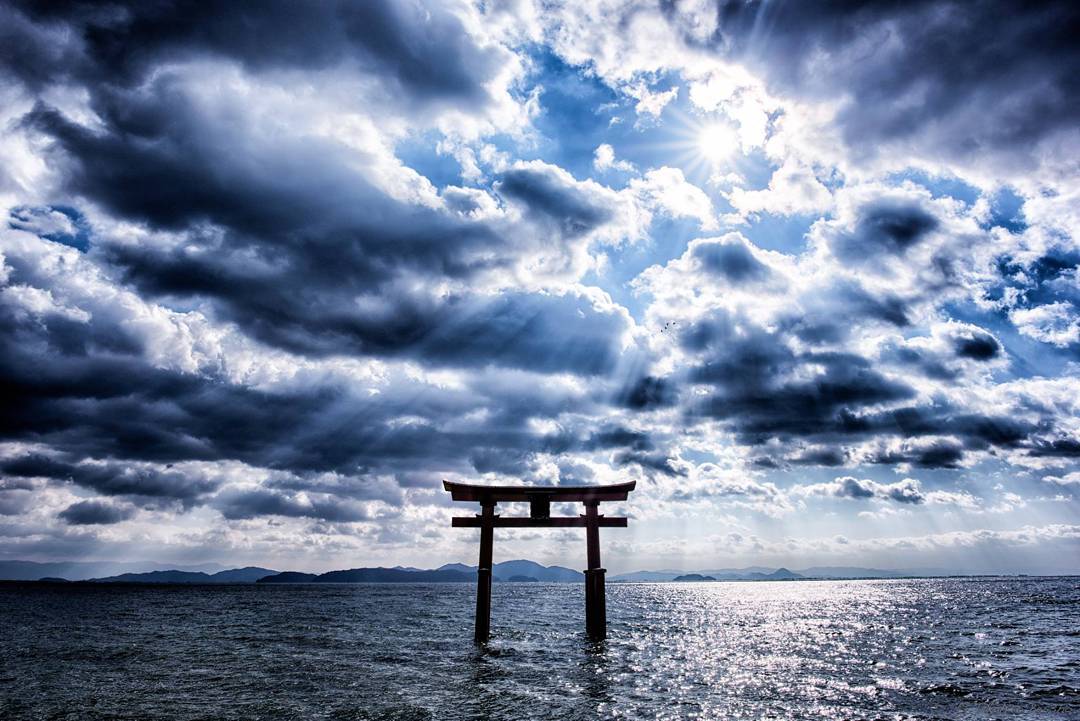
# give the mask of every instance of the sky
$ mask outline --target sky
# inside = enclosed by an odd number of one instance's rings
[[[1080,573],[1080,44],[1080,6],[1066,2],[851,2],[425,0],[93,3],[0,1],[0,559],[146,560],[310,570],[475,561],[478,531],[450,528],[450,519],[479,509],[450,501],[441,481],[578,485],[638,481],[630,500],[601,510],[630,517],[629,527],[601,532],[607,569],[844,565],[982,572]],[[494,555],[583,568],[585,551],[581,529],[498,530]]]

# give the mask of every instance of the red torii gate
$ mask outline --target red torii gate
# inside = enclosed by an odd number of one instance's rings
[[[599,502],[608,501],[625,501],[636,485],[636,481],[602,486],[486,486],[443,481],[444,489],[450,493],[453,501],[480,502],[482,513],[474,517],[452,517],[452,527],[479,527],[481,531],[478,569],[475,638],[479,642],[486,642],[490,635],[490,621],[493,539],[493,528],[585,527],[587,532],[587,569],[585,573],[586,601],[586,629],[591,638],[601,639],[606,637],[605,569],[601,567],[598,527],[627,527],[627,517],[606,517],[598,513]],[[529,517],[501,517],[493,512],[498,502],[530,502]],[[550,517],[551,502],[582,502],[587,513],[576,517]]]

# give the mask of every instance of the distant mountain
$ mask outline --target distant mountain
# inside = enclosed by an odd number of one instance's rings
[[[699,573],[713,576],[719,579],[723,577],[730,578],[745,578],[755,574],[767,575],[775,570],[773,567],[752,566],[747,567],[737,568],[704,569],[697,572]]]
[[[513,560],[493,564],[493,581],[508,581],[514,576],[525,576],[534,578],[539,582],[572,583],[584,582],[584,573],[560,566],[546,567],[538,563],[527,560]],[[470,574],[470,579],[475,581],[476,566],[471,566],[459,563],[449,563],[440,566],[438,570],[452,570]]]
[[[527,560],[513,560],[493,564],[493,574],[498,580],[509,579],[513,576],[526,576],[534,578],[541,582],[570,583],[584,582],[584,574],[580,571],[558,566],[546,567],[538,563]]]
[[[279,571],[258,567],[249,566],[248,567],[224,570],[210,575],[212,582],[219,583],[253,583],[264,577],[276,574]]]
[[[640,571],[617,575],[612,578],[612,582],[691,582],[714,581],[753,581],[776,580],[794,580],[804,578],[804,576],[784,568],[774,570],[756,567],[745,569],[723,569],[715,572],[703,571],[685,573],[672,571]]]
[[[260,584],[269,583],[310,583],[315,581],[319,577],[315,574],[289,571],[291,572],[283,572],[261,578],[255,582]]]
[[[0,560],[0,580],[22,580],[31,581],[47,577],[64,579],[73,581],[112,576],[127,573],[139,573],[163,570],[176,570],[212,573],[223,570],[227,567],[215,563],[186,566],[179,566],[154,562],[38,562],[19,560]]]
[[[662,582],[676,580],[679,576],[694,575],[710,576],[719,581],[744,581],[820,579],[890,578],[947,575],[945,572],[933,572],[933,569],[907,570],[886,570],[856,567],[841,567],[813,567],[797,571],[793,571],[786,568],[749,567],[738,569],[726,569],[704,570],[690,572],[665,570],[661,571],[638,571],[615,575],[610,579],[615,582]]]
[[[177,584],[210,583],[210,575],[202,572],[191,572],[175,570],[167,570],[165,571],[155,571],[144,573],[126,573],[108,577],[89,579],[94,582],[103,583],[168,583]]]
[[[514,575],[505,580],[511,583],[536,583],[540,580],[530,576]]]
[[[258,583],[421,583],[476,582],[476,567],[458,563],[450,563],[433,570],[415,570],[398,567],[392,568],[362,568],[333,571],[321,574],[283,573],[259,579]],[[502,582],[527,580],[541,582],[584,582],[584,573],[563,567],[556,566],[546,567],[536,562],[525,560],[515,560],[493,564],[493,580]]]
[[[329,582],[356,583],[475,582],[477,567],[461,563],[449,563],[432,570],[407,566],[349,569],[320,574],[293,572],[280,573],[271,569],[252,567],[228,569],[218,564],[175,566],[151,562],[40,562],[9,560],[0,562],[0,580],[92,580],[103,582],[204,584],[227,583],[325,583]],[[965,574],[941,569],[926,568],[889,570],[860,567],[834,566],[817,566],[794,571],[782,568],[752,566],[741,568],[725,568],[684,571],[676,569],[644,570],[611,575],[608,580],[614,582],[669,582],[693,576],[710,577],[718,581],[745,581],[815,579],[882,579],[908,577],[929,577]],[[518,581],[527,578],[541,582],[583,583],[583,572],[560,566],[545,566],[530,560],[518,559],[494,564],[493,580],[499,582]]]
[[[475,566],[470,566],[460,563],[449,563],[441,566],[436,570],[449,570],[460,571],[466,573],[471,573],[475,574],[477,567]]]
[[[677,576],[671,580],[674,582],[697,582],[716,581],[717,579],[711,576],[692,573]]]
[[[316,578],[315,582],[326,583],[373,583],[462,582],[475,580],[475,575],[451,570],[442,571],[434,570],[407,571],[391,568],[360,568],[356,569],[333,571],[321,574]]]
[[[677,577],[684,573],[681,571],[662,570],[664,571],[638,571],[613,575],[609,580],[616,582],[665,582],[672,581]]]
[[[397,568],[383,568],[362,568],[333,571],[321,574],[308,574],[293,572],[280,573],[259,579],[257,583],[434,583],[475,581],[475,573],[468,573],[456,570],[424,570],[410,571]]]
[[[269,569],[254,567],[247,567],[238,569],[230,569],[211,574],[200,572],[174,570],[155,571],[143,573],[127,573],[108,577],[91,579],[96,582],[149,583],[190,584],[240,583],[253,583],[266,576],[274,575],[279,572]]]

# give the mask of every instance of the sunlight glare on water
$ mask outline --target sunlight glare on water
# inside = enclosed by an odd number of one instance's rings
[[[593,644],[584,637],[581,585],[496,584],[493,599],[493,640],[483,649],[471,643],[474,590],[469,584],[180,587],[4,585],[0,591],[7,617],[0,639],[0,717],[7,719],[594,719],[1080,719],[1080,663],[1075,652],[1080,633],[1080,584],[1077,579],[958,579],[773,583],[608,584],[609,640]]]

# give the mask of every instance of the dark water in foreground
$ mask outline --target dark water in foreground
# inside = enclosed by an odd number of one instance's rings
[[[465,585],[345,585],[208,587],[66,586],[0,584],[0,712],[1,719],[584,719],[596,718],[869,719],[1080,719],[1080,578],[608,585],[609,641],[593,646],[583,636],[583,586],[498,584],[494,590],[493,642],[484,650],[471,643],[473,588]]]

